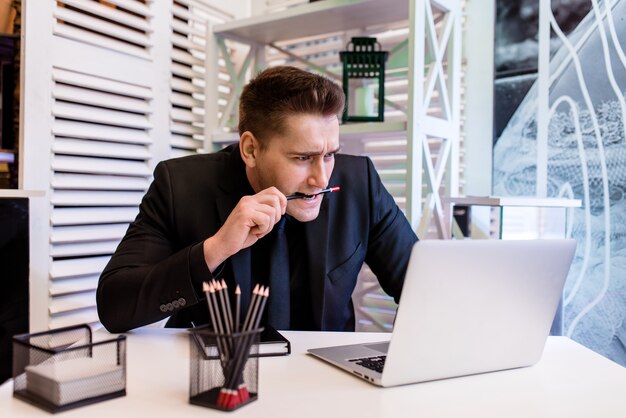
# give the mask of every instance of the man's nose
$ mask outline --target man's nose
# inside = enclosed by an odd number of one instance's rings
[[[309,179],[309,185],[316,187],[323,188],[327,186],[329,181],[328,176],[324,162],[323,158],[317,158],[311,168]]]

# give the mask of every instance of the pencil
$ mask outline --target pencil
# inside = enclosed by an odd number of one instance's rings
[[[253,295],[247,310],[246,317],[244,321],[242,331],[246,331],[250,320],[250,316],[254,306],[256,304],[260,285],[256,284],[253,290]]]
[[[209,290],[209,285],[207,282],[203,282],[203,291],[205,294],[206,299],[208,308],[209,310],[210,318],[214,331],[216,328],[215,317],[210,299]]]
[[[221,282],[221,286],[224,291],[225,302],[228,322],[229,322],[230,332],[236,332],[236,330],[233,322],[232,307],[231,309],[230,299],[228,293],[228,288],[224,279],[222,279]]]
[[[239,402],[246,398],[247,389],[244,387],[240,389],[238,384],[241,380],[236,372],[241,357],[244,355],[245,337],[238,337],[236,347],[234,347],[234,352],[228,365],[224,370],[224,384],[217,401],[218,406],[229,409],[233,407]],[[248,324],[252,322],[252,313],[258,304],[259,286],[257,283],[253,290],[253,296],[249,306],[244,324],[244,332]],[[235,398],[241,399],[239,401],[235,400]]]
[[[217,396],[216,405],[223,409],[230,410],[249,400],[250,396],[244,377],[244,372],[250,356],[251,347],[259,337],[259,326],[269,295],[269,287],[255,285],[243,324],[241,320],[241,289],[238,284],[234,292],[235,298],[235,310],[234,314],[230,302],[226,283],[224,279],[217,281],[203,282],[202,289],[206,296],[208,308],[222,367],[224,382]]]
[[[260,323],[260,322],[264,308],[269,296],[269,287],[266,287],[264,292],[262,296],[264,297],[261,300],[261,305],[259,309],[259,312],[254,325],[254,329],[257,329]]]
[[[249,399],[249,393],[243,381],[243,373],[250,354],[250,349],[255,339],[255,335],[253,334],[257,329],[267,300],[269,295],[269,287],[264,288],[262,287],[257,296],[259,303],[256,304],[254,308],[253,318],[250,322],[250,325],[254,324],[254,328],[249,327],[248,332],[252,333],[245,336],[241,344],[240,351],[235,357],[236,362],[231,377],[233,380],[230,387],[235,391],[235,383],[242,382],[236,389],[241,402]]]
[[[255,304],[251,308],[252,312],[248,323],[244,330],[248,331],[252,330],[254,325],[257,321],[256,320],[261,304],[262,298],[265,292],[264,286],[261,286],[256,296]]]
[[[239,285],[237,285],[235,292],[236,303],[235,312],[235,331],[239,333],[240,327],[240,307],[241,291]]]
[[[224,355],[227,360],[230,359],[231,354],[229,349],[229,345],[225,338],[226,331],[223,324],[222,317],[220,314],[215,287],[212,282],[209,286],[209,291],[216,316],[217,329],[215,330],[218,336],[217,338],[218,344],[218,348],[221,344]]]
[[[232,329],[231,325],[229,321],[229,316],[226,301],[225,302],[225,290],[220,281],[215,281],[216,295],[219,299],[219,304],[221,308],[223,322],[224,324],[224,333],[228,334],[232,333]],[[226,298],[228,298],[228,295],[226,295]]]
[[[331,193],[336,192],[340,190],[340,187],[337,186],[324,189],[319,192],[311,194],[309,194],[298,192],[288,196],[286,196],[287,200],[290,200],[304,198],[311,198],[315,196],[320,194]]]
[[[203,292],[205,293],[211,321],[214,332],[217,333],[218,328],[217,321],[217,313],[214,311],[211,297],[210,296],[210,290],[211,286],[207,282],[203,282]],[[218,337],[216,341],[221,362],[223,367],[225,366],[228,360],[226,356],[226,351],[223,345],[223,341]]]

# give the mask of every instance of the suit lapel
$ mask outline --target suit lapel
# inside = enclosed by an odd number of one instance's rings
[[[310,272],[310,285],[311,299],[315,324],[322,330],[327,329],[327,324],[325,323],[324,306],[325,299],[324,294],[325,288],[327,259],[329,222],[329,199],[324,197],[318,217],[315,221],[309,222],[304,224]]]

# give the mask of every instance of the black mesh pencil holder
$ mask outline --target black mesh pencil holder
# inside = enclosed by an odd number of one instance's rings
[[[210,332],[206,329],[195,329],[190,332],[190,386],[189,403],[225,411],[234,410],[257,399],[258,395],[258,361],[259,339],[262,328],[254,330],[230,334],[222,334]]]
[[[86,325],[79,325],[38,333],[17,335],[13,337],[13,365],[14,397],[21,399],[50,412],[58,412],[126,395],[126,336],[121,336],[103,341],[93,342],[91,328]]]

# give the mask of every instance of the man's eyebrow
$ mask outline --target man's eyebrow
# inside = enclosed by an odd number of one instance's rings
[[[340,145],[339,147],[335,148],[336,149],[329,150],[323,153],[324,152],[312,151],[313,152],[299,151],[294,150],[292,151],[288,153],[292,155],[307,156],[311,156],[331,154],[338,153],[341,149]]]

